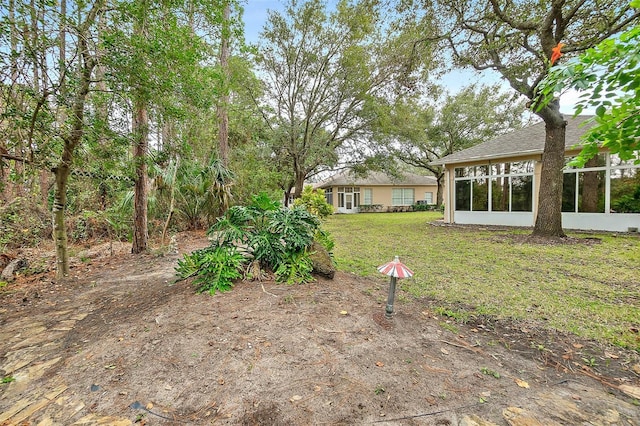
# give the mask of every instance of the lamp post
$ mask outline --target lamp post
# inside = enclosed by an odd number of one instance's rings
[[[400,262],[399,256],[395,256],[394,260],[378,267],[377,269],[379,272],[391,277],[390,282],[388,298],[386,308],[385,316],[388,320],[392,318],[396,284],[398,278],[407,278],[413,276],[414,273],[410,269]]]

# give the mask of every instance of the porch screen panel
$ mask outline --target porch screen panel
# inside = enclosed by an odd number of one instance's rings
[[[333,190],[332,188],[329,188],[325,189],[325,198],[327,203],[331,205],[333,205]]]
[[[564,173],[563,182],[562,207],[563,212],[576,212],[576,172],[570,172],[568,173]]]
[[[485,178],[481,179],[474,179],[472,189],[472,207],[473,211],[488,211],[488,196],[489,192],[488,185],[489,180]]]
[[[455,182],[455,210],[464,211],[471,211],[471,180],[460,180]]]
[[[610,211],[613,213],[640,213],[640,168],[615,168],[611,170],[610,187]]]
[[[505,177],[500,177],[491,179],[491,191],[492,195],[491,210],[494,211],[509,211],[509,178]]]
[[[587,171],[578,173],[578,212],[599,213],[604,213],[605,207],[605,181],[606,177],[604,169],[599,171]]]
[[[511,177],[511,211],[532,211],[533,201],[533,176],[528,175],[526,176],[515,176]]]

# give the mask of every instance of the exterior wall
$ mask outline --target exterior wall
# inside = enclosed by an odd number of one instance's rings
[[[353,185],[360,188],[360,204],[365,204],[364,199],[364,189],[372,189],[372,199],[371,204],[383,206],[381,211],[387,211],[388,207],[392,206],[392,193],[394,188],[410,188],[414,190],[414,203],[419,200],[424,200],[425,196],[425,192],[431,192],[434,203],[437,195],[437,185],[421,185],[417,186],[413,185],[376,186],[366,185]],[[336,213],[356,213],[360,210],[356,208],[349,210],[343,207],[339,207],[338,186],[332,186],[332,204]]]

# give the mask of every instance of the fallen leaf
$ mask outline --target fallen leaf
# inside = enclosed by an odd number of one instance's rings
[[[298,395],[295,395],[289,399],[291,400],[289,401],[294,402],[302,400],[302,396]]]
[[[448,355],[449,355],[449,351],[444,348],[441,348],[440,350],[443,354]]]
[[[519,379],[516,378],[515,381],[518,386],[523,388],[527,388],[528,389],[530,387],[528,383],[526,381]]]
[[[164,389],[167,390],[171,390],[172,388],[172,386],[170,385],[165,385]]]
[[[580,349],[584,347],[584,345],[576,343],[572,344],[573,347],[577,349]]]
[[[619,359],[619,355],[618,357],[617,355],[606,352],[605,353],[605,357],[613,359]]]
[[[145,408],[148,410],[151,410],[153,407],[154,406],[152,402],[148,402],[150,403],[147,403]]]
[[[103,368],[108,369],[114,369],[117,367],[114,365],[107,365]]]
[[[340,314],[343,315],[347,315],[348,313],[348,311],[344,310],[340,311]]]
[[[384,365],[385,364],[379,361],[374,364],[379,367],[383,367]]]
[[[634,373],[635,371],[635,373],[640,375],[640,364],[636,364],[631,367],[631,368]]]

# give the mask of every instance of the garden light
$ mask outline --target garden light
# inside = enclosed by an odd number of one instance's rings
[[[413,271],[400,262],[399,257],[395,256],[394,260],[378,267],[377,269],[379,272],[391,277],[390,280],[389,293],[386,308],[385,316],[390,319],[393,312],[393,305],[395,293],[396,282],[397,278],[407,278],[413,276]]]

